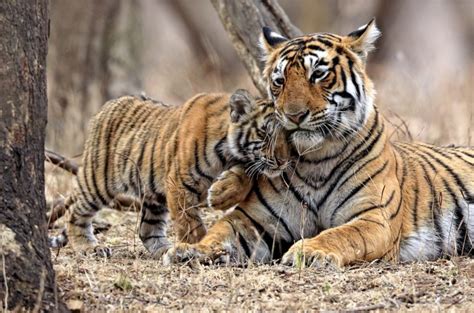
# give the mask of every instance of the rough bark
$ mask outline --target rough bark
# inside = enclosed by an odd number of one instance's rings
[[[96,113],[105,101],[126,94],[141,93],[141,33],[139,13],[140,7],[138,1],[114,0],[95,0],[73,1],[52,0],[51,5],[51,27],[50,52],[48,57],[49,103],[49,123],[47,133],[47,145],[55,150],[71,154],[76,154],[81,151],[88,122],[91,116]]]
[[[58,303],[54,274],[47,242],[47,226],[45,216],[44,173],[44,140],[47,110],[46,81],[45,69],[46,65],[48,27],[48,0],[1,0],[0,5],[0,34],[2,45],[0,49],[0,198],[0,268],[2,272],[0,276],[0,302],[3,309],[24,309],[28,311],[46,311],[63,310],[63,306]]]
[[[301,34],[301,31],[292,24],[289,19],[276,0],[242,0],[238,1],[230,0],[211,0],[227,32],[238,55],[245,66],[251,77],[253,82],[262,95],[266,95],[266,88],[261,78],[261,74],[264,66],[262,59],[262,53],[259,44],[259,37],[263,26],[268,26],[286,37],[291,38]]]

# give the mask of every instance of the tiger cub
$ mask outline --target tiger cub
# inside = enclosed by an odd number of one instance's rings
[[[288,166],[284,139],[277,132],[272,103],[264,100],[255,100],[246,90],[237,90],[232,96],[225,94],[199,94],[180,106],[169,106],[146,99],[128,96],[109,101],[91,121],[83,155],[83,164],[77,175],[77,185],[67,203],[69,215],[66,230],[67,238],[77,252],[92,252],[106,256],[110,255],[110,249],[99,244],[93,233],[92,218],[104,206],[110,205],[114,199],[124,195],[135,198],[142,203],[139,237],[151,254],[162,253],[169,245],[166,234],[168,211],[173,221],[178,240],[191,243],[197,241],[207,233],[200,216],[200,207],[205,206],[206,196],[210,207],[219,210],[225,210],[241,201],[249,193],[250,184],[246,169],[250,176],[260,173],[270,176],[277,175]],[[219,180],[227,181],[232,187],[225,190],[211,188],[211,193],[207,190],[220,173]]]

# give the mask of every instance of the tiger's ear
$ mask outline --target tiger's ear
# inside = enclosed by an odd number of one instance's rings
[[[247,90],[241,89],[237,89],[232,95],[229,100],[230,110],[231,122],[234,123],[245,120],[249,115],[256,107],[256,103],[254,98]]]
[[[269,27],[265,26],[262,29],[262,33],[260,37],[260,43],[261,47],[265,54],[267,54],[267,55],[273,51],[288,40],[289,39],[273,31],[269,28]]]
[[[356,30],[350,33],[346,36],[345,40],[351,50],[358,54],[365,63],[369,52],[375,49],[374,42],[380,37],[381,33],[376,26],[374,17],[370,22],[362,26]]]

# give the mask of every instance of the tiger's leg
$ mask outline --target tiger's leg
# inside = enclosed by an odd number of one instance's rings
[[[201,194],[200,188],[194,180],[187,175],[180,175],[173,165],[168,173],[173,173],[168,176],[166,183],[166,200],[175,233],[178,241],[189,243],[194,243],[203,238],[207,231],[203,221],[200,216],[200,210],[203,210],[199,205]]]
[[[70,244],[76,252],[87,254],[88,253],[94,253],[98,255],[107,257],[111,255],[111,249],[103,245],[99,244],[93,233],[92,219],[104,204],[92,194],[86,194],[76,190],[73,196],[74,200],[69,209],[69,220],[67,226],[67,237]]]
[[[148,200],[143,203],[141,211],[141,216],[139,234],[141,240],[148,251],[153,255],[159,257],[171,246],[167,238],[168,210],[166,206],[166,200],[165,200],[161,202]]]
[[[196,244],[180,243],[167,251],[163,258],[163,262],[165,265],[182,262],[192,259],[196,259],[201,262],[206,263],[241,263],[250,259],[259,262],[269,262],[271,259],[271,253],[270,248],[254,225],[255,221],[251,220],[248,214],[239,209],[232,212],[215,223],[204,238]]]
[[[174,229],[178,242],[194,243],[199,241],[206,235],[207,231],[200,215],[200,212],[203,208],[195,204],[198,203],[198,196],[182,190],[173,192],[171,191],[168,192],[167,201],[168,207],[170,211],[170,215],[173,222]]]
[[[358,219],[334,228],[327,229],[315,237],[307,239],[303,239],[295,243],[283,257],[282,262],[284,264],[292,266],[299,264],[305,264],[309,266],[334,266],[339,268],[357,261],[371,261],[380,258],[397,259],[401,227],[396,230],[382,214],[363,214]]]
[[[209,187],[207,201],[210,208],[223,211],[228,209],[244,200],[246,198],[252,187],[251,179],[245,172],[245,168],[241,165],[237,165],[221,173],[213,184]]]

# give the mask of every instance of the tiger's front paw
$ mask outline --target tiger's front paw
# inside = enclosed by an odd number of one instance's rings
[[[333,251],[329,251],[320,247],[315,246],[311,244],[311,240],[304,240],[304,239],[295,243],[284,255],[282,259],[282,264],[290,266],[294,266],[300,268],[306,266],[308,267],[325,268],[341,269],[343,266],[342,257],[338,255],[338,253]]]
[[[163,256],[163,264],[166,265],[174,264],[178,263],[182,263],[193,260],[198,260],[205,259],[205,254],[197,250],[194,245],[186,243],[180,243],[170,248]]]
[[[220,210],[224,211],[239,203],[244,199],[248,192],[246,184],[247,182],[241,177],[246,173],[239,173],[228,170],[221,174],[218,178],[210,187],[208,191],[208,195],[207,200],[209,207],[215,210]]]
[[[183,243],[180,243],[175,246],[169,249],[163,256],[163,264],[166,265],[188,262],[189,261],[195,261],[201,264],[215,264],[228,263],[228,254],[223,250],[215,250],[203,245],[199,245]]]

